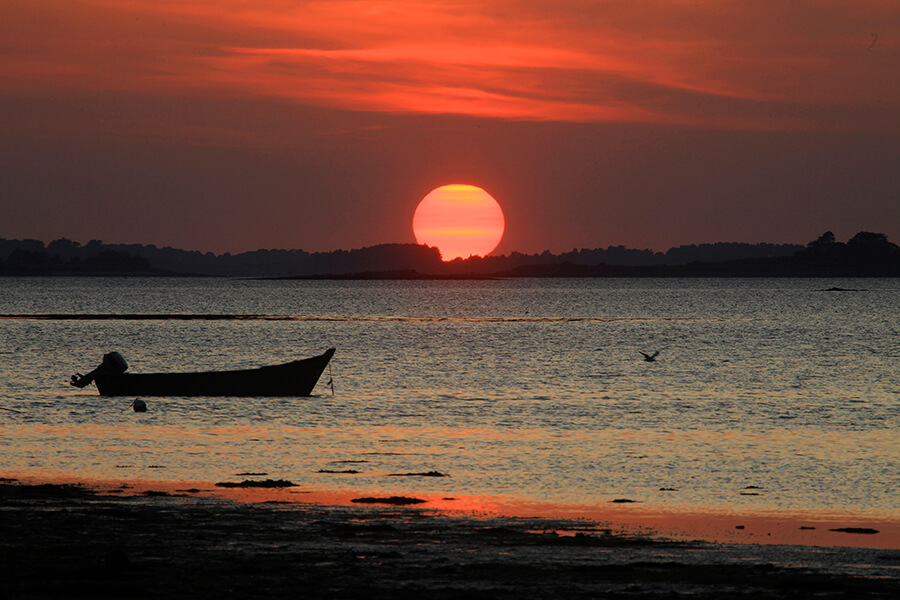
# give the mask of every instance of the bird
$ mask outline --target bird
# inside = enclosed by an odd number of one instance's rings
[[[645,361],[648,362],[654,362],[657,356],[659,355],[659,351],[657,351],[651,355],[640,351],[638,352],[643,356]]]

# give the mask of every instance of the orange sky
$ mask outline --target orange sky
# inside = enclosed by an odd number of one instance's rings
[[[301,103],[355,110],[406,113],[445,113],[534,120],[687,123],[733,128],[900,129],[896,113],[900,92],[895,78],[900,68],[900,9],[894,1],[746,2],[673,1],[625,2],[482,2],[356,1],[300,2],[275,1],[5,0],[3,80],[4,91],[40,93],[63,88],[208,96],[283,97]],[[838,120],[836,110],[851,113]]]
[[[332,181],[293,181],[293,192],[335,193],[335,202],[366,214],[378,211],[353,203],[362,193],[391,204],[397,219],[433,187],[468,176],[507,205],[500,193],[526,193],[503,172],[483,173],[454,157],[437,156],[431,165],[408,163],[413,147],[438,133],[466,135],[468,142],[501,148],[529,143],[581,144],[579,156],[610,159],[602,143],[620,144],[659,131],[710,132],[705,144],[686,151],[703,156],[719,147],[734,147],[722,136],[743,135],[735,163],[770,151],[760,136],[797,136],[799,146],[821,148],[821,135],[838,151],[847,135],[857,144],[871,134],[895,158],[900,125],[900,5],[894,0],[755,1],[649,0],[644,2],[555,0],[458,1],[118,0],[0,0],[0,134],[34,150],[32,167],[56,159],[66,144],[121,144],[138,162],[145,151],[164,161],[160,146],[206,148],[209,152],[189,158],[211,171],[230,170],[215,153],[224,149],[276,153],[283,164],[282,184],[262,184],[260,192],[287,196],[291,171],[309,169],[308,157],[335,156],[330,164],[365,162],[371,171],[350,174],[353,183],[338,191]],[[613,238],[601,223],[595,243],[576,230],[571,241],[537,239],[546,214],[518,214],[512,206],[510,235],[499,251],[652,244],[639,236]],[[171,165],[153,177],[168,177],[221,200],[196,200],[201,208],[222,204],[223,228],[249,210],[234,193],[205,186]],[[9,208],[16,217],[0,237],[66,235],[64,227]],[[147,173],[134,172],[116,183],[100,168],[91,191],[109,201],[116,195],[104,186],[139,190]],[[310,250],[412,240],[407,222],[405,237],[317,238]],[[261,227],[257,234],[229,244],[213,232],[193,239],[216,251],[266,246]],[[393,151],[410,186],[377,181],[382,153]],[[787,233],[747,229],[742,241],[805,241],[820,225],[811,223],[798,240],[780,240]],[[154,243],[154,239],[115,239],[113,224],[95,229],[79,224],[69,235]],[[630,199],[623,180],[608,202],[655,205],[649,189]],[[897,180],[878,170],[871,197],[897,195]],[[656,243],[713,241],[714,230],[701,228]],[[20,180],[0,202],[15,204],[28,201],[28,185]],[[554,178],[582,178],[579,168],[568,175],[562,162],[548,166]],[[50,208],[57,189],[46,186],[32,199]],[[875,226],[898,214],[879,205],[871,210]],[[565,186],[568,197],[592,186],[583,181]],[[247,180],[271,176],[265,168],[244,173]],[[719,227],[724,237],[740,237],[740,227]],[[187,229],[169,241],[190,247]],[[112,149],[106,145],[93,164],[108,162]],[[271,244],[306,247],[282,235]],[[550,181],[530,186],[544,194],[555,187]],[[868,189],[865,182],[847,180],[846,189]],[[645,160],[654,146],[631,149]],[[623,209],[612,206],[601,214],[610,219]],[[801,171],[832,168],[797,165]],[[786,138],[768,143],[783,149]]]

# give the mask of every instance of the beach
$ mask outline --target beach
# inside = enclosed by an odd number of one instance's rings
[[[894,598],[900,591],[900,551],[888,549],[715,542],[667,538],[649,533],[629,533],[613,524],[577,519],[462,514],[411,505],[392,505],[388,503],[327,505],[295,500],[284,494],[229,496],[227,491],[103,486],[18,481],[7,477],[0,486],[0,508],[4,534],[0,540],[0,579],[4,580],[3,598],[338,598],[558,598],[800,598]]]

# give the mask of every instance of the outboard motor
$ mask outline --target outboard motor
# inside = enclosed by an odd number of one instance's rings
[[[102,373],[119,375],[123,373],[128,369],[128,365],[122,355],[115,351],[103,355],[102,363],[98,369],[103,369]]]
[[[117,352],[111,352],[104,355],[101,364],[92,371],[85,375],[77,373],[71,377],[70,384],[77,387],[82,388],[90,384],[98,376],[113,376],[120,375],[126,371],[128,367],[127,363],[123,357]]]

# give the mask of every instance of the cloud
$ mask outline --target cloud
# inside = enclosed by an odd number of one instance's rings
[[[36,0],[11,0],[0,35],[6,42],[0,53],[1,89],[8,93],[54,93],[65,89],[218,98],[278,98],[304,105],[377,113],[453,114],[506,119],[587,122],[634,122],[684,124],[731,129],[897,130],[900,90],[892,83],[900,69],[900,8],[895,1],[867,0],[717,2],[702,0],[615,2],[508,0],[488,3],[472,0],[445,2],[341,0],[322,1],[88,0],[76,4]]]

